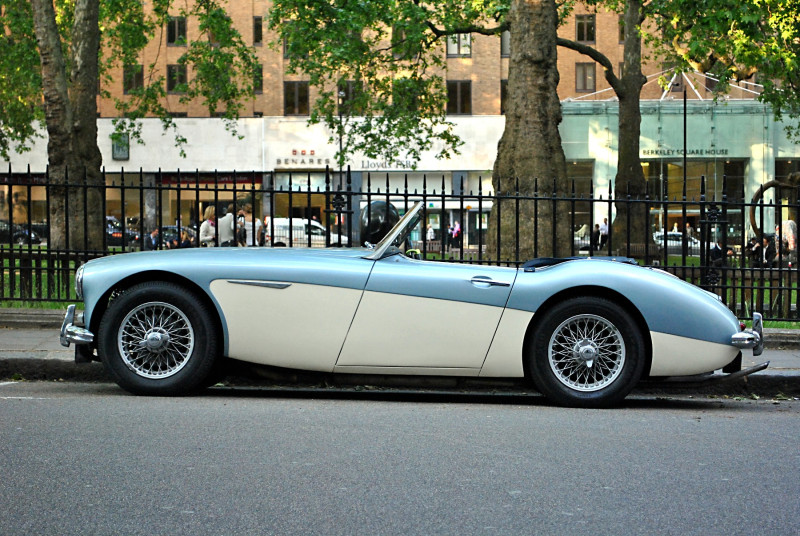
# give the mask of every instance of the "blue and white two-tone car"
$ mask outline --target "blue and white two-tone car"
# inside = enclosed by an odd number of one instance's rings
[[[518,268],[425,261],[412,258],[399,248],[419,220],[420,202],[411,209],[378,245],[361,248],[211,248],[132,253],[96,259],[79,268],[75,287],[85,306],[81,314],[71,305],[60,334],[63,345],[77,344],[76,360],[100,359],[119,385],[132,393],[148,395],[178,395],[196,392],[215,381],[220,366],[226,358],[289,369],[349,374],[453,376],[478,378],[529,378],[537,389],[557,404],[599,408],[619,403],[643,378],[685,376],[740,368],[741,348],[761,352],[760,318],[746,331],[716,296],[660,271],[608,259],[536,259]]]

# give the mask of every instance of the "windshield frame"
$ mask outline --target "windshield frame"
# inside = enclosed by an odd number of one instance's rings
[[[392,249],[394,242],[404,234],[408,235],[418,221],[416,217],[424,205],[422,201],[417,201],[403,216],[398,222],[376,246],[369,254],[362,257],[365,259],[374,260],[378,260],[389,254],[401,253],[397,248]],[[407,237],[403,236],[404,240]]]

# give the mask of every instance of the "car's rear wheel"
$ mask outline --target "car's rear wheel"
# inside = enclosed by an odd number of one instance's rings
[[[558,404],[577,407],[607,407],[619,403],[637,384],[643,373],[646,348],[639,327],[624,309],[606,299],[594,297],[583,297],[566,300],[544,313],[544,317],[538,325],[528,352],[529,366],[535,386],[545,395]]]
[[[156,395],[181,395],[196,392],[207,385],[209,377],[214,371],[218,353],[216,329],[206,305],[193,294],[181,286],[162,282],[150,282],[137,285],[124,292],[113,300],[100,325],[98,346],[104,366],[121,387],[135,394]]]

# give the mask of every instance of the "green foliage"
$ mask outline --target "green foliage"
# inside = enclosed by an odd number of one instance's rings
[[[175,13],[170,0],[158,0],[152,3],[152,11],[145,13],[137,0],[116,0],[102,3],[104,10],[103,44],[105,73],[110,73],[112,68],[137,64],[142,51],[149,42],[164,39],[170,15],[180,15],[198,21],[201,38],[186,42],[186,51],[177,62],[193,74],[186,83],[177,88],[182,94],[178,102],[186,103],[199,98],[213,115],[220,113],[229,131],[237,137],[236,123],[245,101],[253,96],[253,80],[259,66],[254,53],[245,43],[241,35],[234,27],[222,3],[211,0],[196,3],[190,11],[183,7]],[[138,143],[142,143],[140,119],[149,116],[159,117],[165,130],[172,130],[181,155],[185,156],[184,146],[187,140],[179,132],[166,107],[166,73],[160,73],[154,63],[147,66],[144,86],[131,91],[126,98],[116,100],[115,105],[120,117],[114,120],[115,136],[127,134]]]
[[[446,120],[447,94],[444,73],[446,68],[445,41],[448,35],[473,32],[499,34],[509,2],[488,0],[457,1],[453,0],[425,3],[390,0],[355,2],[344,0],[276,0],[269,15],[269,26],[279,37],[271,46],[285,51],[289,72],[306,74],[318,92],[310,116],[311,123],[324,123],[332,133],[331,143],[342,137],[343,151],[337,154],[338,164],[343,165],[346,153],[361,152],[373,158],[418,160],[424,150],[435,150],[441,159],[457,154],[461,142],[453,131],[453,124]],[[350,82],[360,88],[353,99],[339,110],[339,88]],[[359,113],[357,117],[348,115],[353,109]]]
[[[652,45],[668,51],[667,59],[675,62],[679,69],[713,73],[720,81],[716,90],[718,94],[724,93],[732,82],[755,78],[764,88],[758,99],[770,105],[778,121],[787,115],[790,120],[800,120],[800,4],[795,0],[655,0],[650,7],[661,22],[662,33],[650,33],[648,40]],[[787,132],[798,140],[800,134],[797,123],[789,121]]]
[[[180,61],[191,73],[179,102],[201,99],[211,112],[220,112],[229,130],[236,136],[235,121],[247,100],[253,97],[253,80],[258,67],[254,52],[247,46],[227,15],[224,3],[216,0],[198,1],[191,10],[171,0],[154,0],[148,3],[137,0],[102,0],[100,4],[99,26],[101,37],[100,78],[104,86],[122,83],[115,75],[126,65],[138,65],[144,49],[150,43],[164,41],[170,15],[192,16],[199,23],[203,37],[187,44],[186,51]],[[0,156],[7,158],[10,150],[25,151],[44,119],[40,61],[34,33],[30,2],[23,0],[0,0],[0,131]],[[186,138],[180,134],[166,107],[166,73],[160,72],[156,63],[144,66],[144,85],[114,102],[119,115],[115,122],[117,137],[126,134],[141,144],[141,117],[159,117],[165,129],[173,129],[176,143],[182,155]],[[75,4],[73,0],[55,0],[56,20],[63,45],[65,57],[69,63]],[[110,93],[106,91],[101,94],[108,99]]]
[[[7,159],[12,146],[19,152],[30,150],[26,143],[37,135],[37,125],[44,120],[44,113],[40,104],[41,98],[41,77],[39,65],[39,57],[34,36],[32,14],[30,4],[27,0],[2,0],[0,4],[0,69],[0,156]]]

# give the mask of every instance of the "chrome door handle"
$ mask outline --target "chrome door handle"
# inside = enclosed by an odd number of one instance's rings
[[[502,281],[496,281],[485,277],[479,276],[471,278],[470,282],[475,285],[480,284],[491,286],[509,287],[511,284],[510,282]]]

